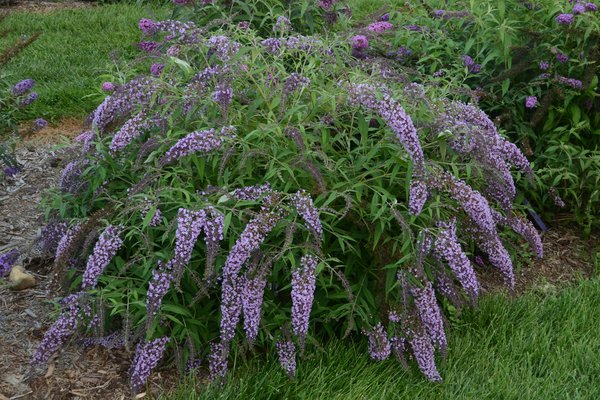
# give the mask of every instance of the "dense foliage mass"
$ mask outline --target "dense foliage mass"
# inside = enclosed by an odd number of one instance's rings
[[[544,253],[536,230],[515,207],[516,185],[513,176],[533,177],[528,160],[477,106],[463,102],[439,82],[414,84],[404,71],[379,58],[360,59],[366,41],[358,37],[322,38],[299,34],[285,15],[275,16],[256,30],[242,20],[201,27],[192,22],[140,20],[144,49],[153,60],[149,73],[120,84],[108,82],[102,88],[110,94],[91,116],[89,129],[80,135],[81,155],[64,169],[59,190],[46,204],[50,221],[42,236],[45,248],[54,253],[57,266],[65,269],[73,293],[63,300],[63,313],[45,336],[33,360],[41,364],[79,331],[94,334],[86,342],[109,346],[138,345],[131,368],[131,387],[137,392],[168,349],[191,369],[205,356],[212,380],[226,377],[231,352],[245,352],[253,346],[275,348],[286,372],[292,377],[305,348],[319,338],[362,332],[368,337],[370,357],[380,361],[394,354],[404,363],[411,358],[430,381],[442,380],[435,363],[435,351],[446,349],[443,309],[476,302],[480,289],[472,260],[495,266],[510,289],[514,284],[512,253],[528,248],[538,258]],[[371,32],[386,30],[388,25],[379,24]]]
[[[599,82],[600,42],[600,15],[596,2],[543,0],[537,1],[504,0],[498,2],[460,1],[447,4],[441,1],[414,2],[385,16],[389,21],[389,30],[378,33],[366,29],[365,34],[371,41],[369,49],[363,51],[365,56],[381,56],[401,65],[413,80],[427,82],[434,78],[440,85],[457,89],[462,88],[464,97],[470,97],[529,155],[536,173],[539,190],[522,187],[526,198],[550,220],[555,211],[568,211],[588,234],[600,216],[600,112]]]

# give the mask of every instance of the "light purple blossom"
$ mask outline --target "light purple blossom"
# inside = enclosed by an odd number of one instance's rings
[[[228,344],[218,343],[212,343],[211,346],[211,351],[209,357],[209,379],[213,381],[224,378],[227,372]]]
[[[294,333],[298,338],[303,348],[305,338],[308,331],[311,310],[314,298],[314,293],[316,286],[316,268],[319,260],[313,255],[304,255],[301,260],[300,267],[292,270],[292,325]]]
[[[574,89],[581,90],[583,86],[583,84],[581,80],[579,80],[562,76],[557,76],[557,81],[561,84],[568,86]]]
[[[540,70],[545,71],[549,69],[550,67],[550,63],[547,61],[543,60],[539,62],[539,66]]]
[[[111,82],[104,82],[102,85],[102,90],[105,92],[109,92],[109,93],[114,91],[115,89],[115,85]]]
[[[582,14],[586,12],[586,8],[585,5],[578,3],[573,6],[573,14],[577,15]]]
[[[322,240],[323,235],[323,231],[318,209],[314,205],[312,199],[309,194],[302,190],[294,194],[291,198],[292,205],[293,205],[304,220],[307,226],[314,234],[319,241]]]
[[[434,250],[437,256],[446,262],[468,295],[473,299],[478,298],[479,285],[471,262],[463,251],[456,235],[456,224],[454,220],[448,224],[442,224],[442,229],[437,236],[435,241]]]
[[[594,4],[596,3],[587,2],[586,4],[585,2],[585,7],[587,11],[598,11],[598,5]]]
[[[13,249],[9,251],[0,255],[0,277],[6,276],[11,270],[13,266],[16,262],[20,254],[18,250]]]
[[[141,18],[138,24],[139,29],[141,30],[144,35],[151,35],[155,33],[156,31],[156,23],[152,20],[145,18]]]
[[[26,79],[19,82],[11,89],[11,93],[15,96],[21,96],[28,92],[28,91],[32,89],[36,82],[32,79]]]
[[[130,368],[130,382],[133,392],[137,393],[143,388],[151,372],[158,364],[161,359],[166,348],[166,344],[171,340],[167,337],[163,337],[138,344],[135,355]]]
[[[81,317],[81,313],[79,305],[80,293],[76,293],[66,297],[60,302],[63,306],[63,311],[59,317],[46,332],[37,349],[32,358],[32,365],[38,365],[46,363],[53,354],[62,347],[67,340],[76,332]]]
[[[425,203],[427,200],[429,193],[427,186],[422,180],[416,179],[412,179],[410,184],[409,203],[408,208],[410,214],[415,215],[419,215],[421,212]]]
[[[280,363],[282,367],[285,371],[291,380],[295,375],[296,367],[296,353],[294,344],[289,339],[284,341],[278,341],[276,345],[278,353]]]
[[[155,53],[159,47],[159,45],[157,42],[149,41],[138,42],[137,46],[140,50],[146,53]]]
[[[250,343],[254,342],[258,334],[259,325],[261,317],[261,309],[263,301],[264,290],[266,285],[266,278],[261,274],[257,274],[252,277],[245,276],[241,279],[242,293],[241,297],[244,320],[244,328],[247,338]]]
[[[259,215],[254,218],[248,223],[238,239],[231,249],[223,268],[223,274],[220,329],[222,342],[227,344],[233,339],[241,310],[241,302],[240,295],[242,288],[239,273],[243,265],[249,258],[252,253],[257,250],[268,234],[275,226],[281,217],[279,214],[263,210]]]
[[[83,275],[82,286],[82,290],[95,289],[99,277],[123,244],[123,240],[119,236],[123,231],[123,227],[110,225],[103,232],[100,236],[96,244],[92,253],[89,258]]]
[[[213,128],[206,130],[193,132],[180,139],[174,146],[170,148],[160,160],[160,164],[163,166],[193,153],[202,153],[206,154],[214,150],[221,148],[224,142],[224,136],[221,134],[226,132],[224,127],[217,134]]]
[[[224,62],[229,62],[238,52],[242,46],[241,44],[232,40],[226,36],[221,35],[219,36],[213,36],[208,39],[207,44],[216,54],[219,59]]]
[[[368,338],[368,347],[370,356],[373,360],[378,361],[382,361],[386,359],[390,356],[391,352],[391,345],[388,339],[387,334],[383,325],[379,321],[372,329],[368,331],[362,331]]]
[[[213,95],[213,100],[219,104],[223,115],[226,116],[227,114],[233,98],[233,90],[230,84],[226,82],[223,82],[218,84]]]
[[[276,21],[273,27],[273,32],[279,33],[283,33],[288,32],[291,30],[291,21],[287,18],[284,16],[278,16]]]
[[[39,96],[37,92],[30,92],[29,94],[20,100],[19,105],[22,107],[26,107],[32,104]]]
[[[287,77],[285,81],[283,90],[285,94],[289,94],[299,89],[303,89],[307,87],[310,83],[310,79],[296,73],[292,73]]]
[[[539,103],[538,104],[538,100],[536,96],[527,96],[525,102],[525,107],[529,109],[537,107]]]
[[[153,63],[150,69],[151,74],[157,77],[160,76],[164,68],[164,64],[160,63]]]
[[[565,63],[569,61],[569,57],[566,54],[559,52],[556,54],[556,58],[559,62],[564,64]]]
[[[267,184],[250,186],[236,189],[230,193],[231,197],[236,200],[256,201],[265,195],[271,192],[272,190],[269,183],[265,183]]]
[[[444,329],[441,311],[437,302],[434,290],[431,282],[427,282],[424,288],[412,288],[411,292],[414,298],[415,304],[421,323],[434,345],[439,349],[447,349],[447,341]]]
[[[412,122],[411,118],[405,111],[400,104],[384,91],[381,96],[378,96],[378,89],[372,85],[366,84],[351,84],[349,87],[349,100],[351,104],[360,105],[377,113],[388,125],[396,134],[396,136],[410,156],[415,166],[416,173],[421,173],[424,169],[424,157],[417,131]]]
[[[378,22],[372,23],[367,26],[367,29],[372,32],[378,33],[382,33],[389,30],[393,28],[392,24],[386,21],[380,21]]]
[[[43,118],[39,118],[34,121],[35,128],[42,129],[48,126],[48,121],[47,121]]]
[[[364,50],[368,48],[369,44],[367,37],[363,35],[356,35],[351,38],[351,44],[353,49],[360,50]]]
[[[572,23],[575,15],[566,13],[564,14],[559,14],[555,19],[558,24],[563,25],[568,25]]]
[[[426,378],[434,382],[440,382],[442,379],[435,365],[435,350],[428,336],[423,332],[414,335],[410,341],[410,345],[413,351],[413,354],[419,368]]]
[[[514,214],[507,217],[497,211],[493,210],[493,213],[495,221],[500,224],[511,228],[518,234],[527,240],[532,250],[537,258],[543,258],[543,244],[541,238],[532,223],[525,219]]]
[[[169,290],[171,281],[174,280],[173,271],[168,269],[161,263],[159,263],[159,267],[152,271],[152,276],[147,293],[146,307],[148,316],[149,317],[156,314],[160,308],[163,298]]]

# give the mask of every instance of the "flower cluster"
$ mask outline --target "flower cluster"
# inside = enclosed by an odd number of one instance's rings
[[[284,33],[288,32],[292,29],[290,20],[284,16],[279,16],[276,21],[273,27],[273,32],[278,33]]]
[[[230,193],[231,197],[236,200],[256,201],[265,195],[272,191],[270,184],[267,183],[262,185],[249,186],[241,188],[236,189]]]
[[[412,288],[411,292],[414,298],[415,304],[421,323],[432,342],[436,346],[440,349],[447,349],[447,341],[444,330],[442,315],[436,299],[434,290],[431,282],[427,282],[424,288]]]
[[[363,35],[356,35],[351,38],[351,44],[353,49],[361,51],[366,49],[367,47],[368,49],[369,43],[367,37]]]
[[[95,288],[99,277],[123,244],[123,240],[119,237],[123,230],[123,227],[110,225],[103,232],[100,236],[96,244],[92,253],[89,258],[83,275],[82,288],[84,290]]]
[[[63,346],[64,343],[76,332],[81,316],[81,311],[79,306],[80,294],[78,293],[68,296],[62,300],[62,304],[66,308],[55,322],[46,332],[41,342],[32,359],[32,364],[39,365],[47,362],[52,355]]]
[[[393,28],[392,24],[386,21],[380,21],[378,22],[372,23],[367,26],[367,29],[372,32],[378,33],[382,33],[389,30]]]
[[[474,62],[474,61],[471,57],[467,55],[463,55],[463,65],[466,66],[469,72],[474,74],[480,72],[481,68],[481,65]]]
[[[391,345],[388,339],[387,334],[384,327],[381,323],[377,323],[371,330],[362,332],[368,337],[368,343],[369,353],[371,358],[376,361],[382,361],[386,359],[390,356],[391,352]]]
[[[63,222],[59,222],[55,220],[51,220],[50,222],[43,227],[40,233],[39,241],[41,248],[44,253],[54,254],[61,240],[66,233],[68,229],[68,225]]]
[[[195,153],[207,153],[220,148],[223,144],[224,137],[220,133],[216,133],[214,128],[206,130],[193,132],[178,141],[174,146],[170,148],[160,160],[160,164],[164,166],[188,155]]]
[[[539,104],[538,100],[536,96],[528,96],[525,101],[525,107],[529,109],[531,109],[537,107]]]
[[[221,339],[223,343],[228,343],[233,339],[241,310],[241,303],[240,294],[242,290],[242,284],[239,273],[244,263],[248,260],[250,256],[261,244],[269,233],[275,226],[281,217],[278,213],[276,213],[264,210],[256,217],[250,221],[230,251],[223,268],[223,275],[221,309],[221,321],[220,325]]]
[[[425,332],[421,332],[414,335],[410,341],[410,345],[413,351],[414,356],[418,366],[427,379],[434,382],[438,382],[442,380],[436,367],[435,360],[435,350],[428,336],[423,333]]]
[[[442,229],[436,238],[434,250],[437,256],[446,261],[448,265],[469,296],[473,299],[477,299],[479,288],[478,282],[471,262],[463,251],[456,235],[456,225],[454,220],[450,224],[442,225]]]
[[[316,286],[316,269],[318,262],[317,258],[312,255],[304,255],[301,260],[300,267],[292,271],[292,325],[294,333],[299,339],[300,343],[303,345],[306,335],[308,331],[310,315],[314,297],[314,293]]]
[[[283,341],[278,341],[276,345],[278,353],[280,363],[282,367],[290,378],[292,378],[295,376],[296,366],[296,354],[295,347],[292,341],[288,340]]]
[[[305,221],[309,229],[314,233],[318,240],[322,240],[323,232],[322,225],[319,216],[319,211],[314,205],[311,197],[304,191],[299,191],[291,197],[292,204]]]
[[[12,267],[16,262],[20,254],[18,250],[14,249],[0,255],[0,277],[6,276],[10,271]]]
[[[566,13],[567,14],[559,14],[555,19],[558,24],[563,25],[569,25],[573,22],[574,18],[574,16],[575,15]]]
[[[155,368],[162,357],[170,338],[166,337],[159,338],[138,344],[135,355],[130,368],[130,379],[132,390],[136,393],[141,390],[150,375],[151,371]]]
[[[266,280],[263,274],[257,273],[252,277],[245,275],[241,280],[242,291],[241,298],[244,321],[244,328],[247,339],[252,344],[257,337],[261,315],[261,309],[263,301],[264,290],[266,285]]]
[[[306,88],[310,83],[310,79],[300,75],[296,73],[291,73],[284,83],[284,93],[289,94],[296,90]]]
[[[560,76],[557,76],[557,81],[561,84],[568,86],[574,89],[581,90],[583,86],[583,84],[581,80],[577,80],[577,79]]]

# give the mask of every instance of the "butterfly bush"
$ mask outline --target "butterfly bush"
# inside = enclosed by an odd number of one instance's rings
[[[91,115],[91,126],[80,141],[84,150],[68,169],[63,190],[54,192],[53,203],[65,211],[52,216],[65,225],[56,249],[57,267],[65,264],[84,276],[80,294],[71,314],[64,313],[44,352],[56,351],[73,335],[89,335],[91,329],[82,310],[97,308],[95,300],[114,299],[108,306],[112,326],[124,326],[137,349],[131,368],[131,389],[139,392],[160,360],[189,341],[207,360],[210,380],[225,380],[233,354],[251,344],[258,351],[276,351],[286,374],[293,378],[311,344],[325,336],[363,332],[366,352],[379,362],[395,354],[403,363],[413,360],[429,380],[441,380],[435,364],[436,352],[448,348],[441,303],[445,298],[458,305],[476,302],[479,290],[474,250],[504,275],[509,288],[513,283],[512,260],[503,242],[530,247],[537,256],[542,254],[541,240],[516,203],[516,173],[532,174],[528,160],[475,104],[448,98],[436,79],[420,83],[391,78],[397,71],[381,73],[383,66],[353,57],[352,47],[366,48],[365,40],[333,37],[325,40],[305,35],[290,16],[291,32],[258,31],[235,20],[211,25],[182,21],[139,21],[143,40],[158,42],[154,62],[166,65],[158,77],[148,73],[116,87]],[[206,13],[218,12],[217,1],[206,9]],[[189,353],[182,362],[194,363],[197,357]],[[101,233],[94,246],[95,231]]]

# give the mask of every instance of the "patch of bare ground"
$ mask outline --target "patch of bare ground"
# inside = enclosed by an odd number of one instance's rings
[[[600,237],[593,235],[586,239],[579,228],[558,225],[543,234],[544,258],[537,260],[533,260],[528,264],[518,265],[515,269],[515,295],[528,291],[554,292],[558,288],[574,284],[579,280],[591,278],[596,272],[595,257],[600,251]],[[478,269],[478,275],[483,292],[493,292],[506,290],[502,276],[498,270],[489,266]]]
[[[95,6],[95,3],[88,1],[71,1],[67,0],[61,1],[46,1],[24,0],[0,0],[0,11],[24,11],[41,12],[43,13],[61,10],[79,8],[87,8]]]

